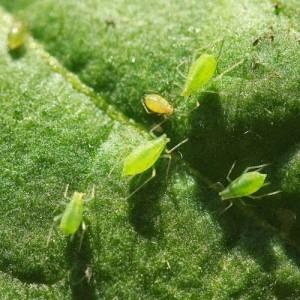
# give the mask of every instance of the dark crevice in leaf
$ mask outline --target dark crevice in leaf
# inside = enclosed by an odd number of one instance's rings
[[[166,171],[167,167],[165,163],[160,162],[157,166],[157,175],[141,190],[128,199],[129,207],[128,206],[129,221],[137,233],[142,236],[149,239],[154,238],[159,239],[163,237],[163,233],[160,225],[162,216],[161,217],[160,201],[161,197],[166,189]],[[150,171],[137,177],[132,180],[131,185],[131,190],[133,191],[141,185],[144,181],[148,179],[151,175],[152,169]]]

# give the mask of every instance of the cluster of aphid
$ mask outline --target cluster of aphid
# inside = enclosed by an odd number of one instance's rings
[[[189,140],[186,139],[174,147],[170,150],[166,150],[166,146],[170,141],[166,134],[159,136],[137,147],[125,158],[123,166],[123,176],[134,176],[153,168],[152,175],[140,186],[127,197],[127,199],[139,190],[152,179],[153,179],[156,173],[153,166],[161,156],[165,149],[166,155],[170,159],[170,153]],[[231,207],[234,199],[245,197],[256,198],[273,195],[280,192],[278,191],[258,196],[252,196],[265,185],[266,174],[260,173],[261,169],[267,165],[262,165],[246,168],[244,172],[235,180],[231,181],[230,175],[234,167],[234,163],[226,178],[229,183],[227,187],[222,189],[219,193],[221,200],[229,200],[230,204],[225,210]],[[200,91],[213,77],[215,73],[217,65],[217,60],[213,55],[207,54],[202,54],[199,58],[192,63],[181,96],[186,98]],[[60,220],[59,228],[65,235],[74,235],[81,225],[84,233],[86,227],[83,220],[84,208],[84,204],[94,198],[94,188],[91,193],[90,197],[86,198],[84,193],[74,192],[68,203],[66,204],[64,212],[60,215],[54,218],[55,222]],[[170,103],[164,98],[157,94],[147,94],[144,99],[143,104],[147,112],[163,115],[166,119],[174,113],[174,109]],[[20,23],[16,23],[8,35],[8,48],[13,51],[23,46],[26,40],[27,32],[24,26]],[[220,78],[226,73],[240,64],[239,62],[217,77]],[[52,226],[48,239],[49,244],[53,228]],[[64,196],[67,197],[67,189]]]

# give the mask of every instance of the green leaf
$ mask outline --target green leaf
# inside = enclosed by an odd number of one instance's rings
[[[209,1],[105,1],[1,0],[0,4],[11,12],[0,11],[0,156],[0,185],[2,203],[0,265],[0,299],[7,299],[230,299],[296,299],[300,297],[299,244],[299,191],[300,83],[299,24],[300,6],[297,0],[290,0],[277,12],[272,1],[223,1],[219,0]],[[156,166],[158,176],[126,202],[125,197],[148,177],[150,172],[131,180],[121,177],[123,160],[131,150],[151,138],[147,131],[160,119],[145,113],[140,102],[144,94],[150,91],[162,94],[175,105],[175,115],[162,126],[174,145],[189,136],[189,141],[180,150],[184,157],[174,156],[170,173],[166,179],[167,162],[161,158]],[[223,179],[235,159],[238,163],[232,177],[237,177],[245,167],[262,163],[272,163],[266,170],[272,183],[266,190],[282,190],[283,194],[255,201],[246,199],[246,207],[239,202],[223,215],[218,214],[226,207],[210,185]],[[87,192],[95,185],[96,197],[86,212],[87,232],[79,251],[79,233],[72,241],[55,231],[47,248],[47,238],[57,204],[63,200],[63,193],[67,184],[71,193],[75,191]],[[236,68],[208,86],[209,91],[193,97],[189,104],[180,96],[185,80],[180,74],[186,75],[193,56],[208,52],[218,57],[218,75],[238,64]],[[23,20],[31,30],[33,38],[29,38],[23,53],[8,53],[7,36],[13,22],[12,17]],[[201,107],[191,112],[197,100]]]

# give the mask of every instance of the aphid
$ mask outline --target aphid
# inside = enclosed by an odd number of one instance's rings
[[[7,43],[9,50],[12,51],[16,50],[20,48],[25,44],[27,37],[28,33],[27,28],[22,22],[17,22],[14,24],[13,25],[8,34]]]
[[[194,62],[193,62],[190,68],[186,82],[183,91],[181,95],[185,97],[189,97],[192,94],[202,89],[212,78],[216,70],[217,65],[217,61],[215,57],[212,55],[207,54],[203,54]]]
[[[60,220],[59,228],[63,234],[67,235],[71,235],[75,234],[81,225],[84,234],[86,226],[83,220],[84,208],[84,203],[88,202],[94,198],[94,188],[93,188],[89,199],[84,199],[86,194],[75,191],[70,199],[69,203],[66,204],[65,209],[63,213],[59,215],[54,217],[54,224],[50,230],[47,242],[47,246],[49,244],[53,229],[55,223]],[[64,194],[65,198],[67,198],[67,195],[68,185]],[[80,248],[83,238],[83,233],[80,242]]]
[[[160,157],[162,153],[165,149],[167,144],[171,140],[164,134],[159,137],[153,140],[147,142],[139,146],[132,151],[125,159],[123,167],[123,176],[134,176],[144,172],[152,167]],[[128,196],[127,199],[140,189],[152,179],[156,176],[156,172],[154,168],[153,169],[151,177],[147,179],[144,183]],[[184,143],[188,141],[188,139],[185,140],[178,144],[170,150],[166,150],[167,156],[170,159],[170,153],[172,152]]]
[[[233,199],[241,198],[246,197],[254,199],[262,198],[262,197],[274,195],[281,191],[277,191],[270,193],[257,196],[252,195],[266,185],[265,182],[267,175],[259,172],[261,170],[267,165],[265,164],[257,166],[247,167],[242,174],[233,181],[230,179],[230,175],[234,168],[235,162],[229,171],[228,176],[227,174],[226,178],[230,184],[219,193],[221,200],[231,200],[229,206],[225,210],[229,209],[233,204]]]
[[[171,116],[174,112],[174,108],[173,107],[166,99],[161,96],[157,94],[146,94],[144,98],[143,104],[145,109],[147,113],[155,113],[167,117]]]

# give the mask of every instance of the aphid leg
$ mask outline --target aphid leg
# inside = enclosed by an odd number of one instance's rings
[[[173,152],[174,151],[183,144],[187,142],[189,139],[187,138],[185,139],[179,143],[169,150],[166,150],[166,153],[169,154]]]
[[[64,192],[64,198],[68,198],[67,197],[69,186],[69,184],[67,184]]]
[[[137,192],[150,181],[156,176],[156,171],[153,167],[152,174],[145,182],[132,192],[129,196],[124,199],[127,200]]]
[[[254,199],[258,199],[274,195],[281,193],[283,191],[274,191],[276,192],[271,192],[266,194],[255,196],[252,195],[248,196],[249,198]]]
[[[143,99],[141,99],[141,102],[147,114],[152,114],[147,108],[145,104]]]
[[[220,58],[223,50],[224,42],[225,44],[225,39],[223,38],[220,40],[221,44],[217,58],[217,60],[218,62]]]
[[[48,247],[49,244],[53,233],[54,227],[57,221],[60,220],[61,216],[62,218],[62,214],[61,214],[59,215],[58,215],[53,218],[53,222],[48,234],[46,246]]]
[[[169,119],[167,118],[165,118],[165,119],[157,124],[153,127],[151,128],[150,133],[152,133],[163,124]]]
[[[245,202],[242,198],[240,201],[242,205],[250,207],[255,207],[255,206]]]
[[[233,70],[239,66],[244,63],[245,59],[243,59],[241,60],[230,67],[212,80],[216,81],[219,80],[225,75]]]
[[[109,177],[107,178],[110,178],[112,173],[113,173],[114,169],[116,168],[117,164],[115,163],[109,172],[107,176]]]
[[[85,199],[85,202],[86,204],[93,200],[95,197],[95,185],[93,185],[91,192],[88,198]]]
[[[222,215],[229,209],[233,206],[233,202],[230,202],[230,203],[226,208],[221,211],[219,215],[221,216]]]
[[[230,176],[236,164],[236,162],[235,160],[231,167],[226,177],[227,181],[229,182],[233,181],[230,179]]]
[[[248,167],[243,171],[243,174],[248,172],[252,170],[255,170],[259,172],[261,170],[265,167],[269,165],[270,164],[263,164],[261,165],[260,165]]]
[[[82,231],[80,235],[80,239],[79,246],[78,250],[80,251],[82,246],[83,240],[87,227],[84,221],[83,220],[81,225]]]
[[[167,158],[169,160],[168,163],[166,174],[166,179],[168,179],[169,173],[169,172],[171,165],[172,156],[169,154],[165,154],[160,157],[165,158]]]
[[[198,108],[200,105],[199,101],[197,101],[196,106],[192,109],[191,109],[190,113],[197,109],[198,109]]]
[[[186,76],[181,72],[180,67],[186,63],[187,62],[183,61],[176,66],[176,70],[181,77],[186,78]]]

